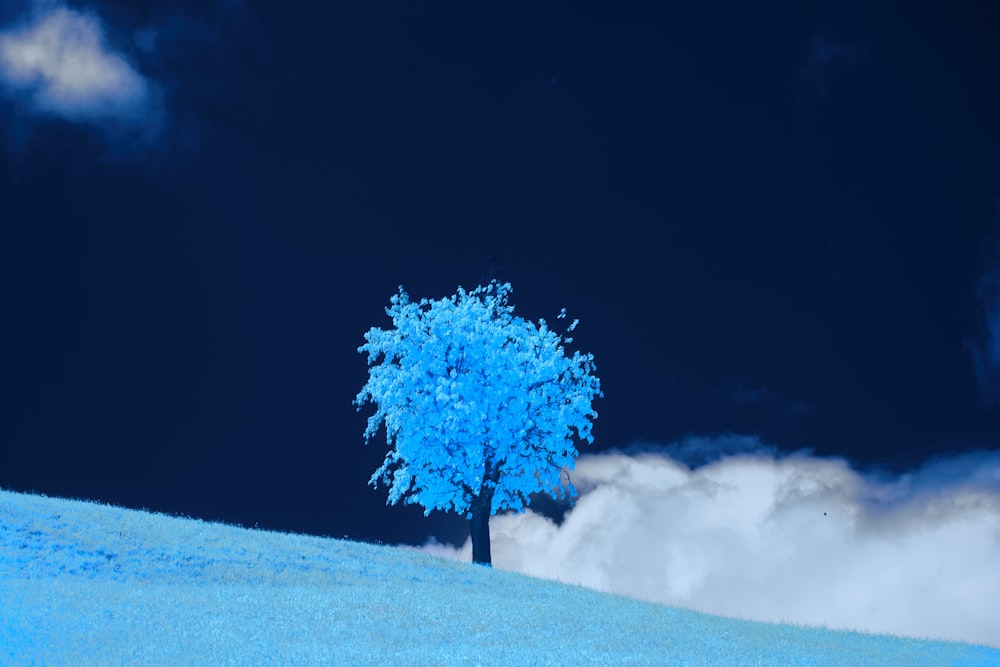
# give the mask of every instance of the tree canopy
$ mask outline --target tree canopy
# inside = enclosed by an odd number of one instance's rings
[[[382,466],[371,476],[370,485],[386,484],[389,489],[388,503],[420,503],[427,514],[436,509],[454,511],[473,521],[474,561],[477,544],[477,523],[502,510],[523,511],[533,493],[544,492],[556,497],[576,495],[571,483],[563,484],[563,473],[573,468],[578,453],[573,439],[592,442],[593,398],[602,396],[592,354],[566,354],[564,346],[573,340],[550,329],[544,318],[536,324],[514,315],[508,300],[511,284],[494,282],[438,300],[411,301],[401,286],[386,311],[393,321],[394,329],[371,328],[358,352],[368,354],[369,379],[354,401],[359,410],[367,402],[376,403],[376,412],[369,418],[364,436],[368,443],[384,425],[389,449]],[[574,321],[565,331],[573,332],[578,322]],[[485,551],[488,559],[488,524]],[[566,318],[565,308],[557,318]]]

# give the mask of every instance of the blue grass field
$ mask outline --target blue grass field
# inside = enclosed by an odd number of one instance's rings
[[[326,538],[260,531],[91,503],[0,491],[0,665],[18,665],[629,665],[1000,665],[1000,650],[990,647],[737,620],[648,603],[401,549]]]

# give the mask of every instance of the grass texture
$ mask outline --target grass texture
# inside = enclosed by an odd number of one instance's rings
[[[1000,665],[1000,650],[984,646],[747,621],[654,604],[396,548],[318,537],[262,531],[97,504],[0,490],[0,665],[20,665],[600,665]]]

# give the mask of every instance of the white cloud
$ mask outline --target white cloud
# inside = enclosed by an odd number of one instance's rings
[[[571,478],[582,494],[560,525],[534,512],[493,517],[491,524],[494,566],[674,606],[680,606],[725,616],[1000,645],[1000,489],[1000,453],[980,453],[929,463],[919,470],[896,478],[859,473],[841,459],[823,459],[800,453],[777,459],[772,452],[731,455],[693,470],[662,453],[650,451],[638,454],[613,453],[581,456]],[[470,559],[471,543],[459,549],[432,543],[423,549],[441,555]],[[748,437],[745,450],[760,442]]]
[[[123,56],[109,50],[101,23],[96,16],[80,13],[67,8],[56,8],[43,13],[36,13],[29,22],[0,32],[0,84],[18,100],[25,102],[30,110],[77,120],[93,120],[111,118],[135,119],[142,114],[149,102],[149,84]]]

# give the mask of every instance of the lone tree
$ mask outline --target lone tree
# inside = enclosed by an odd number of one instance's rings
[[[577,454],[573,437],[592,442],[591,423],[597,416],[591,400],[602,395],[591,354],[565,355],[563,344],[573,340],[549,329],[544,319],[537,324],[513,315],[513,306],[508,305],[511,284],[493,282],[438,300],[411,301],[401,286],[386,311],[395,326],[394,330],[370,329],[358,353],[368,352],[369,378],[354,402],[359,411],[367,401],[377,405],[364,433],[367,444],[384,423],[390,451],[368,483],[377,488],[380,481],[389,486],[388,505],[400,502],[423,505],[426,515],[435,509],[456,511],[470,521],[474,563],[491,566],[489,517],[501,510],[523,511],[532,493],[545,492],[555,498],[577,495],[571,483],[563,486],[562,473],[573,468]],[[565,332],[572,332],[579,321],[574,321]]]

